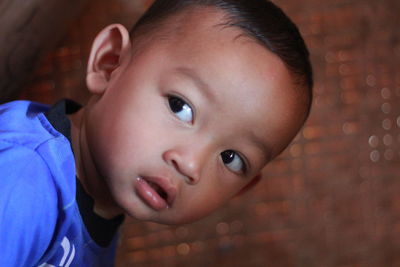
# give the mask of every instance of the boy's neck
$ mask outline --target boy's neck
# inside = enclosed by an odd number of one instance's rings
[[[71,123],[71,142],[74,153],[77,177],[88,195],[93,198],[94,203],[93,210],[97,215],[106,219],[110,219],[123,213],[123,212],[114,201],[106,183],[98,173],[92,161],[84,162],[83,158],[87,159],[91,159],[91,157],[85,137],[85,127],[84,120],[85,108],[81,108],[78,112],[68,115],[68,117]]]

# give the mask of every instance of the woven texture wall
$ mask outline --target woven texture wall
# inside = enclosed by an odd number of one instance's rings
[[[342,266],[400,266],[400,63],[399,0],[276,0],[299,26],[311,51],[315,74],[315,100],[309,121],[290,147],[264,171],[266,177],[258,187],[248,194],[234,200],[228,205],[204,220],[188,225],[173,227],[128,220],[123,228],[117,266]],[[127,0],[93,0],[56,50],[50,52],[40,63],[32,80],[21,97],[51,103],[62,97],[69,97],[84,103],[88,97],[82,79],[91,42],[97,32],[109,23],[118,21],[130,27],[151,1]]]

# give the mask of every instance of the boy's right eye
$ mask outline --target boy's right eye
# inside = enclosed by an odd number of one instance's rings
[[[179,119],[187,123],[192,123],[193,121],[193,110],[191,106],[185,101],[179,97],[175,96],[168,96],[168,103],[171,110],[176,116]]]

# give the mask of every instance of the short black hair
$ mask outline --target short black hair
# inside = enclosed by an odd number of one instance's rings
[[[307,118],[309,113],[313,95],[312,91],[313,83],[313,77],[312,68],[307,47],[296,25],[290,19],[280,8],[270,1],[266,0],[156,0],[142,17],[140,18],[131,31],[131,35],[141,35],[142,30],[147,31],[154,27],[155,24],[162,22],[167,18],[188,8],[199,6],[208,7],[213,7],[223,11],[229,16],[226,25],[240,28],[247,35],[261,44],[281,59],[300,85],[306,88],[307,100]]]

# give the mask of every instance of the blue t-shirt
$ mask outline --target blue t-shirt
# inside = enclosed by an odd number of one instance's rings
[[[48,106],[26,101],[17,101],[0,105],[0,266],[8,266],[113,266],[116,242],[115,232],[122,221],[122,216],[111,220],[106,220],[93,213],[93,201],[82,188],[76,178],[74,158],[69,139],[69,122],[65,114],[69,102],[62,102],[50,110]]]

